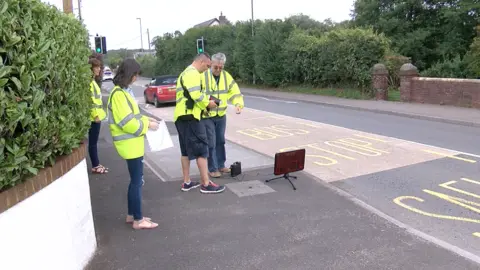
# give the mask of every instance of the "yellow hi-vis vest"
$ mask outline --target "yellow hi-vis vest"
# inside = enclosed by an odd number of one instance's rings
[[[178,120],[186,119],[193,118],[197,120],[201,119],[202,112],[206,109],[209,103],[209,96],[202,90],[201,83],[201,73],[199,73],[197,69],[190,65],[180,74],[177,80],[176,93],[176,105],[174,113],[174,122]],[[183,86],[187,89],[189,94],[194,103],[193,109],[187,109],[187,98],[184,94],[184,88],[181,86],[183,81]]]
[[[110,94],[107,107],[109,115],[108,119],[109,125],[115,148],[120,156],[125,159],[132,159],[140,157],[144,155],[144,136],[148,130],[149,122],[148,117],[141,115],[138,105],[133,97],[119,86],[115,86]]]
[[[106,118],[106,113],[104,109],[103,110],[103,105],[100,87],[98,85],[95,81],[94,79],[90,84],[90,88],[92,101],[92,106],[90,115],[90,119],[93,123],[95,121],[95,117],[99,116],[98,117],[100,121]]]
[[[223,116],[226,114],[227,106],[227,102],[233,105],[237,106],[244,107],[244,101],[238,85],[233,78],[227,71],[223,70],[217,83],[210,69],[209,69],[202,74],[202,86],[206,90],[206,94],[213,96],[221,100],[220,105],[216,108],[210,109],[210,113],[206,117]]]

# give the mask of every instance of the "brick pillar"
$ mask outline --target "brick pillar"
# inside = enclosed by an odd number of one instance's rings
[[[412,79],[419,76],[418,69],[413,65],[409,63],[406,63],[401,66],[399,74],[400,78],[400,89],[401,101],[406,102],[407,102],[411,101],[412,85]]]
[[[373,68],[373,76],[372,80],[373,88],[375,92],[375,96],[376,100],[388,100],[388,78],[389,74],[388,70],[384,64],[376,64]]]

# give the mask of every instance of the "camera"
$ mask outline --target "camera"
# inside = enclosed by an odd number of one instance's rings
[[[213,100],[217,106],[219,106],[221,101],[221,100],[213,96],[210,96],[210,100]]]
[[[213,100],[217,106],[218,108],[219,104],[220,106],[221,100],[213,96],[210,96],[209,100],[211,101]],[[206,111],[207,115],[209,113],[211,109],[209,108],[207,108]]]
[[[231,177],[235,177],[241,174],[242,172],[241,166],[241,162],[237,162],[239,161],[235,162],[230,166]]]

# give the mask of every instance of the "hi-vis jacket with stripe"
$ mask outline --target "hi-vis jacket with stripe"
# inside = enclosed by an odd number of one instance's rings
[[[92,101],[92,106],[90,115],[90,119],[93,123],[94,122],[97,115],[100,121],[106,118],[106,113],[104,109],[103,110],[103,105],[100,87],[98,85],[95,81],[94,79],[90,84],[90,88]]]
[[[209,114],[205,117],[223,116],[226,114],[227,106],[227,102],[233,105],[237,106],[244,107],[244,103],[243,96],[240,91],[239,87],[231,75],[227,71],[223,70],[220,75],[218,82],[217,82],[210,69],[209,69],[202,74],[202,87],[206,90],[206,94],[209,96],[211,95],[221,100],[220,105],[216,108],[211,109]]]
[[[109,126],[113,139],[114,146],[121,157],[125,159],[131,159],[140,157],[144,155],[144,136],[148,130],[149,122],[148,117],[141,115],[138,105],[133,97],[119,86],[115,86],[109,97],[108,104],[108,110],[109,116],[108,118]]]
[[[182,116],[192,116],[196,119],[200,121],[202,112],[206,109],[209,103],[209,96],[205,94],[205,91],[202,91],[201,84],[201,73],[197,69],[190,65],[182,72],[177,80],[176,93],[176,105],[174,113],[174,123],[178,119],[187,118]],[[184,96],[184,90],[182,86],[182,78],[183,80],[183,85],[187,90],[194,102],[193,109],[187,109],[187,97]]]

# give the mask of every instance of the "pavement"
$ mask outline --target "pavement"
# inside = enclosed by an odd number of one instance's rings
[[[326,265],[320,269],[453,269],[479,269],[472,262],[479,263],[480,181],[478,166],[480,148],[476,142],[480,129],[473,125],[468,126],[375,112],[354,110],[289,99],[273,98],[246,94],[247,109],[240,115],[228,114],[227,149],[229,163],[240,160],[245,173],[238,179],[222,179],[219,183],[227,183],[227,191],[211,200],[201,196],[190,199],[179,192],[180,166],[177,147],[162,152],[146,153],[146,173],[151,178],[148,190],[155,198],[145,199],[149,211],[160,218],[161,227],[158,238],[147,232],[145,254],[133,253],[138,263],[131,267],[121,267],[127,261],[129,243],[102,243],[91,269],[317,269],[319,265]],[[297,191],[292,191],[288,182],[282,180],[263,184],[272,172],[273,156],[276,152],[305,147],[307,151],[305,172],[298,174]],[[134,234],[128,229],[117,229],[123,219],[118,192],[126,193],[127,178],[121,191],[115,192],[110,211],[116,213],[99,233],[99,238],[128,238],[130,242]],[[138,102],[145,113],[170,121],[173,117],[173,105],[156,108],[143,102],[142,87],[134,86]],[[108,197],[105,190],[92,205],[100,209],[97,226],[103,226],[108,216],[104,210]],[[112,143],[104,135],[105,159],[115,161],[108,149]],[[200,233],[192,233],[185,223],[201,225]],[[189,210],[190,203],[202,201],[202,210]],[[169,247],[160,247],[162,254],[151,254],[150,249],[158,250],[159,239]],[[167,263],[165,268],[153,267],[144,261]],[[174,144],[177,140],[173,125],[167,122]],[[193,260],[185,259],[184,248],[196,255]],[[110,192],[120,187],[106,185],[105,189]],[[107,177],[125,178],[125,172]],[[215,261],[205,260],[221,254],[221,259]],[[155,200],[161,200],[162,210],[157,209]],[[170,250],[170,262],[162,253]],[[181,231],[173,229],[174,225],[183,226]],[[92,177],[92,194],[96,188]],[[305,237],[295,236],[294,230],[298,232]],[[169,235],[162,235],[164,230],[170,231]],[[121,183],[115,179],[107,182]],[[198,178],[198,171],[192,174]]]

